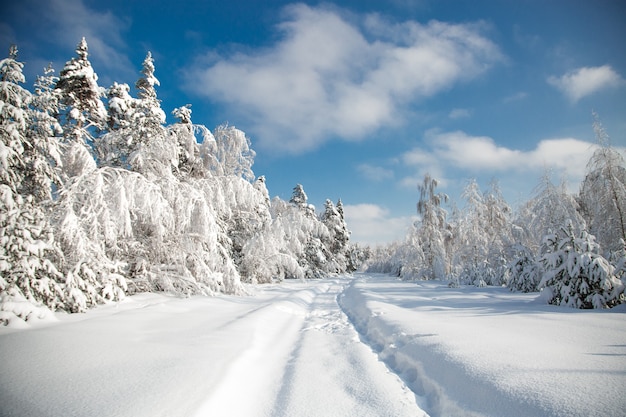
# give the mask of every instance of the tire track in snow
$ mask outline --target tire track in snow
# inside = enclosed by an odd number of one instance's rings
[[[441,415],[440,402],[447,402],[441,400],[441,391],[425,374],[419,361],[410,355],[403,354],[401,349],[409,342],[409,336],[390,328],[382,321],[377,319],[382,314],[370,310],[367,306],[364,299],[353,285],[364,279],[355,279],[338,296],[337,301],[339,306],[357,332],[362,343],[370,347],[380,360],[389,370],[400,378],[414,394],[418,405],[433,415]],[[472,415],[460,410],[455,410],[466,416]]]
[[[357,287],[358,282],[367,282],[367,278],[360,278],[353,281],[338,298],[338,302],[342,309],[358,332],[363,343],[371,347],[381,361],[394,373],[399,376],[414,393],[418,399],[418,404],[432,416],[480,417],[491,416],[525,416],[546,415],[540,408],[525,401],[503,395],[494,395],[495,387],[458,363],[453,362],[437,344],[435,334],[407,334],[401,324],[386,316],[384,296],[379,301],[380,295]]]
[[[277,394],[273,410],[271,416],[305,416],[310,417],[336,415],[357,415],[361,417],[374,416],[427,416],[417,405],[413,394],[396,375],[391,373],[369,348],[360,341],[358,334],[338,304],[338,298],[348,281],[344,279],[335,279],[326,284],[316,285],[316,296],[312,301],[300,332],[300,336],[293,348],[290,359],[284,371],[282,386]]]
[[[223,415],[236,416],[254,416],[265,415],[272,402],[272,393],[280,383],[280,375],[292,346],[295,342],[306,313],[306,305],[311,297],[310,291],[295,291],[287,296],[281,296],[270,299],[260,307],[252,309],[232,320],[224,328],[230,335],[251,334],[250,342],[229,365],[218,384],[194,415],[196,417]]]

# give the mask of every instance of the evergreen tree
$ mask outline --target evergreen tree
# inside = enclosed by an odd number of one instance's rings
[[[28,141],[24,149],[24,160],[27,166],[27,173],[22,190],[23,194],[32,195],[36,202],[49,201],[52,197],[51,193],[53,185],[60,186],[59,170],[62,164],[61,159],[60,137],[63,131],[57,120],[60,96],[54,87],[58,79],[53,75],[54,71],[50,64],[44,71],[44,75],[38,77],[35,86],[35,93],[32,97],[31,104],[31,121],[28,133]]]
[[[520,291],[525,293],[530,292],[535,292],[539,291],[539,285],[542,279],[543,271],[540,263],[536,261],[534,253],[526,247],[522,245],[515,245],[514,250],[513,260],[509,265],[506,272],[508,278],[507,283],[507,287],[513,291]]]
[[[289,202],[292,206],[296,207],[301,211],[307,216],[311,217],[315,217],[315,209],[313,205],[308,204],[308,197],[301,184],[297,184],[293,189],[291,198],[290,198]]]
[[[599,245],[595,242],[595,238],[584,230],[577,234],[569,221],[555,233],[547,235],[544,239],[544,252],[540,260],[543,267],[544,273],[540,286],[544,289],[546,298],[550,304],[565,305],[576,308],[602,308],[611,307],[623,301],[623,284],[615,275],[615,268],[603,257],[599,253]]]
[[[169,136],[164,126],[165,120],[165,114],[161,108],[160,101],[157,97],[155,86],[160,84],[154,73],[155,69],[153,57],[149,51],[142,65],[141,76],[136,83],[138,98],[135,103],[132,123],[134,132],[131,152],[129,156],[129,162],[132,169],[145,175],[160,177],[171,176],[178,168],[178,145],[175,139]]]
[[[303,187],[301,184],[297,184],[293,189],[292,195],[289,202],[297,207],[307,207],[308,197],[305,192]]]
[[[459,266],[460,272],[460,281],[469,284],[480,286],[486,284],[485,269],[485,265],[488,260],[488,245],[490,238],[486,227],[487,221],[487,206],[485,202],[476,180],[472,179],[466,185],[461,196],[465,199],[465,207],[462,217],[458,219],[458,236],[456,242],[454,261]]]
[[[76,51],[77,56],[68,61],[60,72],[60,76],[56,86],[61,92],[61,103],[64,107],[61,123],[64,129],[65,138],[69,142],[75,141],[92,145],[94,134],[103,129],[106,121],[106,110],[101,99],[104,95],[103,91],[97,84],[98,77],[94,71],[88,58],[88,46],[84,36],[77,46]]]
[[[193,125],[191,118],[191,105],[188,104],[182,107],[174,109],[172,113],[178,120],[178,123],[171,125],[168,129],[178,146],[178,160],[177,171],[180,178],[188,178],[186,177],[200,178],[205,177],[207,173],[204,167],[198,142],[197,136],[200,136],[200,142],[206,138],[213,139],[212,135],[205,126]]]
[[[129,95],[130,87],[126,84],[119,84],[115,81],[112,86],[107,90],[108,117],[107,122],[108,132],[96,143],[96,152],[101,165],[107,165],[121,167],[126,169],[130,168],[128,161],[129,156],[133,149],[136,138],[134,126],[134,113],[136,105],[136,100]]]
[[[266,180],[265,176],[262,175],[256,179],[253,185],[255,189],[261,193],[264,199],[265,204],[269,209],[270,205],[270,201],[269,194],[266,184]]]
[[[336,208],[331,200],[327,199],[325,203],[325,209],[321,217],[322,222],[327,228],[329,232],[329,241],[325,243],[329,251],[333,256],[338,265],[339,271],[345,271],[347,268],[346,252],[349,239],[349,232],[343,216],[343,206],[340,199]]]
[[[23,64],[17,61],[17,47],[12,46],[9,51],[9,57],[0,61],[0,305],[0,310],[5,311],[0,317],[0,321],[6,323],[16,316],[27,320],[40,313],[36,306],[42,304],[53,309],[63,306],[62,290],[58,281],[61,277],[53,261],[56,256],[52,233],[42,208],[34,201],[42,199],[41,184],[36,183],[37,175],[31,173],[31,169],[39,169],[36,162],[40,158],[35,154],[39,149],[33,145],[38,138],[32,132],[32,114],[28,107],[31,101],[31,94],[20,85],[25,82],[22,70]]]
[[[2,140],[0,144],[0,180],[2,184],[8,186],[12,192],[16,193],[20,190],[23,179],[26,174],[27,168],[23,158],[24,148],[27,132],[27,127],[30,122],[28,118],[28,108],[32,95],[20,85],[25,79],[22,72],[23,64],[17,61],[18,48],[14,45],[10,47],[8,57],[0,62],[0,100],[3,104],[0,108],[0,133]]]

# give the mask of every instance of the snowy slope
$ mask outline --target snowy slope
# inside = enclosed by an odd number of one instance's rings
[[[504,289],[448,288],[438,283],[404,283],[378,275],[358,275],[353,279],[349,277],[251,287],[252,296],[234,296],[178,298],[152,294],[140,295],[78,315],[56,314],[56,322],[45,322],[26,329],[0,328],[0,353],[4,359],[0,380],[0,415],[5,416],[401,416],[561,416],[622,415],[626,406],[622,390],[626,383],[626,331],[624,311],[584,311],[548,306],[534,301],[534,295],[513,294]]]

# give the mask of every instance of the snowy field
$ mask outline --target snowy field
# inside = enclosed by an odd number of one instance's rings
[[[394,416],[624,416],[626,411],[626,309],[584,311],[545,305],[532,294],[517,294],[501,288],[469,288],[451,289],[438,282],[405,283],[380,275],[357,275],[351,277],[250,287],[253,295],[246,297],[229,296],[180,298],[154,294],[139,295],[77,315],[59,314],[28,329],[0,328],[0,353],[4,359],[0,380],[0,416]]]

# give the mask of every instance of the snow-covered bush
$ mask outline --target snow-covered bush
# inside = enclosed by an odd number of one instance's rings
[[[527,248],[522,245],[516,245],[515,250],[515,255],[514,259],[509,266],[507,270],[507,278],[508,276],[507,287],[513,291],[530,292],[539,291],[539,287],[542,277],[543,270],[530,249]]]
[[[576,235],[572,224],[570,222],[561,227],[557,233],[546,235],[544,239],[545,250],[540,259],[544,272],[543,278],[539,286],[543,289],[545,298],[550,304],[565,305],[576,308],[602,308],[611,307],[622,302],[623,284],[615,275],[615,268],[603,257],[599,253],[600,247],[595,241],[595,237],[583,231]]]

